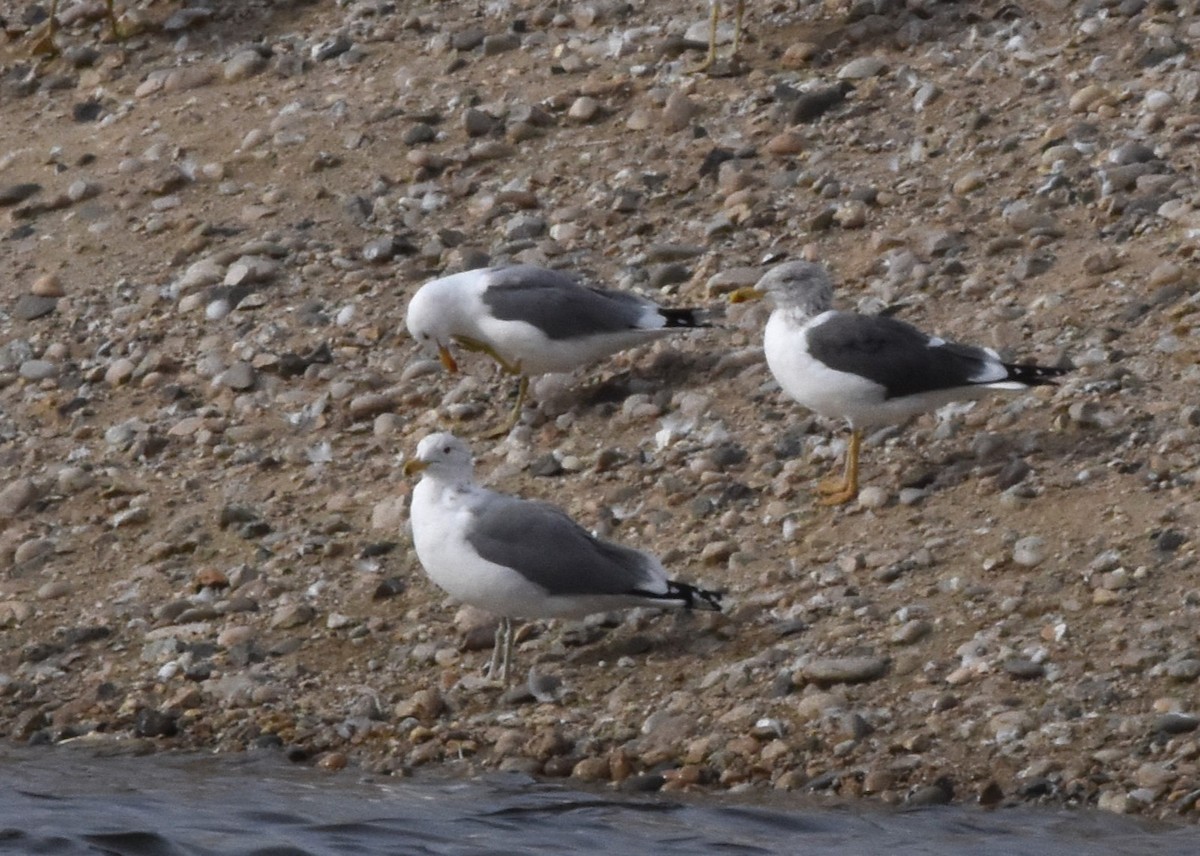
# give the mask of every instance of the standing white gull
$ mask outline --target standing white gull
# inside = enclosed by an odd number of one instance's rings
[[[824,480],[819,486],[823,504],[832,505],[850,502],[858,493],[858,461],[863,428],[896,423],[956,400],[980,398],[996,390],[1016,391],[1053,383],[1066,369],[1039,365],[1005,363],[993,349],[955,343],[928,334],[898,319],[832,310],[833,288],[826,270],[818,264],[796,261],[773,266],[753,287],[733,293],[734,303],[769,295],[775,306],[764,331],[764,350],[769,367],[785,393],[825,418],[846,418],[852,430],[842,478]]]
[[[667,309],[637,295],[580,284],[575,278],[563,272],[527,265],[472,270],[436,279],[423,285],[409,302],[406,320],[408,331],[420,343],[434,345],[444,366],[453,373],[459,368],[450,350],[451,344],[490,355],[505,372],[520,376],[517,399],[511,417],[498,433],[505,434],[518,422],[531,375],[571,371],[600,358],[684,329],[708,326],[693,308]]]
[[[556,507],[495,492],[474,483],[472,456],[466,444],[450,433],[434,433],[422,439],[404,469],[406,474],[424,474],[413,493],[411,512],[413,542],[418,558],[431,580],[456,599],[501,616],[488,676],[508,682],[513,642],[512,618],[581,617],[592,613],[634,606],[668,606],[719,610],[721,594],[669,579],[660,561],[646,553],[594,537]]]

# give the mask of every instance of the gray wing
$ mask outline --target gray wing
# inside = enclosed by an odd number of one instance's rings
[[[889,398],[1005,380],[1004,368],[991,353],[981,348],[937,340],[909,324],[893,318],[837,313],[807,332],[807,346],[811,355],[833,369],[859,375],[883,386]]]
[[[657,582],[656,565],[650,557],[636,550],[595,538],[560,510],[549,505],[491,493],[488,500],[479,506],[466,534],[466,540],[486,560],[511,568],[552,595],[617,595],[637,593]]]
[[[594,335],[643,329],[641,322],[648,309],[654,309],[654,304],[635,295],[582,285],[571,276],[562,272],[528,265],[492,269],[488,274],[488,285],[481,298],[494,317],[503,320],[523,321],[536,327],[552,340],[577,339]]]

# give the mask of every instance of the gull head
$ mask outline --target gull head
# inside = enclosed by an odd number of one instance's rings
[[[414,456],[405,464],[404,471],[406,475],[425,472],[434,477],[453,477],[470,476],[473,468],[473,459],[468,445],[452,434],[445,432],[440,432],[428,435],[419,442]]]
[[[449,372],[458,372],[458,365],[448,347],[453,337],[457,314],[457,305],[451,292],[442,286],[443,280],[435,280],[421,287],[409,302],[406,317],[406,326],[411,336],[423,347],[432,346],[436,348],[440,361]]]
[[[737,290],[730,297],[731,302],[737,303],[769,296],[778,309],[798,311],[807,316],[817,315],[831,308],[833,295],[832,281],[824,267],[815,263],[803,261],[791,261],[774,266],[762,276],[754,286]]]

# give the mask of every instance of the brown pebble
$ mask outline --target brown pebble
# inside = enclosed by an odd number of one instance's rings
[[[38,277],[32,284],[30,289],[30,293],[37,296],[58,298],[65,295],[65,291],[58,277],[52,273],[48,273]]]

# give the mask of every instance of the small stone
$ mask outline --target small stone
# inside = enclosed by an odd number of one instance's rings
[[[19,320],[34,320],[48,315],[56,310],[59,301],[55,297],[27,294],[19,297],[13,306],[12,313],[13,317]]]
[[[237,361],[218,376],[217,381],[222,384],[234,390],[243,391],[253,389],[256,383],[256,374],[252,365],[244,361]]]
[[[260,256],[243,256],[230,265],[224,278],[224,285],[229,286],[239,286],[266,282],[274,278],[279,270],[279,264],[272,259]]]
[[[821,685],[844,683],[858,683],[876,680],[886,673],[888,666],[888,661],[882,657],[864,656],[835,658],[818,658],[811,661],[802,668],[802,676],[809,681]]]
[[[1003,667],[1006,672],[1012,676],[1021,679],[1031,679],[1043,677],[1045,673],[1044,666],[1040,663],[1024,658],[1009,658],[1004,662]]]
[[[568,111],[568,117],[574,121],[584,123],[589,122],[596,118],[600,112],[601,106],[598,100],[589,96],[581,96],[574,101]]]
[[[284,605],[278,608],[272,617],[269,625],[274,629],[288,629],[298,627],[309,623],[316,617],[315,609],[306,603],[294,603]]]
[[[878,509],[884,507],[889,501],[891,497],[888,491],[881,487],[870,485],[860,489],[858,496],[858,503],[861,507],[869,509]]]
[[[40,491],[34,482],[28,478],[17,478],[7,484],[0,492],[0,519],[12,518],[40,496]]]
[[[799,154],[805,151],[806,145],[804,137],[797,132],[785,131],[773,137],[766,143],[765,148],[768,153],[776,155],[787,156]]]
[[[666,130],[673,132],[682,130],[687,127],[699,111],[698,105],[684,92],[677,90],[669,95],[663,107],[663,120]]]
[[[837,78],[841,80],[861,80],[881,75],[887,68],[887,63],[881,58],[869,56],[854,59],[842,66],[837,73]]]
[[[259,73],[267,67],[267,58],[256,49],[243,49],[234,54],[230,59],[225,62],[222,68],[222,75],[227,82],[234,82],[246,79]]]
[[[983,186],[986,181],[986,174],[981,170],[971,170],[955,180],[952,186],[953,192],[957,195],[966,195]]]
[[[55,377],[59,371],[58,365],[50,361],[39,359],[33,359],[22,362],[18,370],[19,377],[32,382],[37,382]]]
[[[40,185],[32,183],[19,183],[21,184],[8,185],[0,187],[0,207],[12,206],[24,201],[37,193],[42,189]]]
[[[132,377],[136,369],[136,364],[131,360],[127,358],[118,358],[112,362],[106,370],[104,376],[105,382],[112,386],[117,386],[128,382]]]
[[[58,298],[65,295],[65,291],[60,280],[56,275],[51,273],[42,275],[35,279],[30,288],[30,293],[33,295],[46,298]]]
[[[119,528],[143,524],[149,521],[151,516],[149,509],[143,506],[138,506],[123,510],[115,514],[111,517],[109,522],[111,527],[115,528]]]
[[[1200,717],[1181,713],[1168,713],[1156,718],[1154,725],[1154,730],[1167,734],[1175,735],[1193,732],[1200,726]]]
[[[1088,84],[1071,95],[1068,102],[1068,106],[1071,111],[1077,113],[1086,112],[1098,103],[1111,100],[1111,96],[1104,87],[1098,84]]]
[[[482,43],[484,56],[492,56],[518,49],[521,45],[521,38],[515,31],[486,35]]]
[[[1046,559],[1048,552],[1045,540],[1038,536],[1028,536],[1017,541],[1013,548],[1012,558],[1015,563],[1024,567],[1034,567],[1040,564]]]

